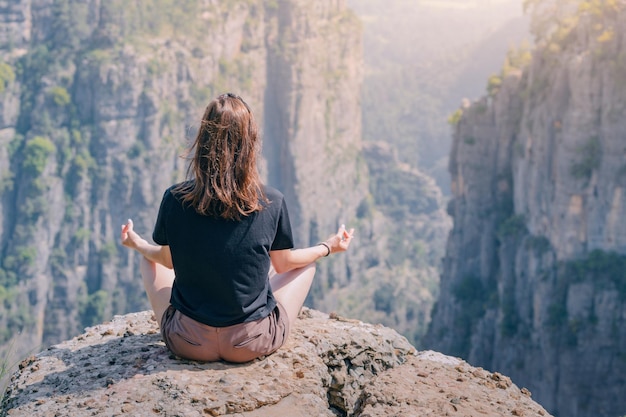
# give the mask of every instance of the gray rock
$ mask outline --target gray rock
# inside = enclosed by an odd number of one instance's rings
[[[531,400],[529,393],[514,386],[508,378],[469,366],[463,361],[432,352],[418,353],[404,338],[391,329],[304,309],[287,344],[274,354],[245,364],[205,363],[182,360],[170,354],[162,341],[151,312],[147,311],[115,317],[111,322],[86,329],[84,334],[22,361],[2,402],[0,416],[81,416],[130,414],[136,416],[214,416],[227,415],[243,417],[286,416],[394,416],[441,415],[442,410],[480,411],[487,416],[510,415],[511,410],[524,411],[519,416],[548,415],[542,408]]]

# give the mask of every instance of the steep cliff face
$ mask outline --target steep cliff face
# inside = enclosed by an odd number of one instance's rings
[[[269,50],[267,72],[268,78],[264,104],[266,110],[264,124],[265,137],[264,154],[268,163],[267,169],[268,181],[284,191],[290,210],[290,216],[296,239],[296,246],[314,245],[325,239],[344,222],[350,228],[358,206],[368,193],[367,169],[361,156],[361,124],[360,91],[363,64],[360,26],[354,15],[346,9],[344,1],[322,2],[299,1],[281,4],[274,24],[267,33]],[[319,307],[324,301],[329,280],[343,286],[348,284],[350,274],[364,269],[361,257],[343,256],[329,259],[319,265],[312,297],[313,304]]]
[[[531,63],[522,71],[509,70],[490,84],[492,95],[465,107],[456,129],[450,165],[454,198],[448,207],[455,224],[449,237],[441,284],[441,295],[434,312],[426,346],[467,358],[470,363],[509,374],[517,383],[527,386],[548,410],[559,416],[617,416],[626,413],[626,402],[621,394],[626,386],[626,362],[623,353],[626,348],[626,225],[622,220],[626,214],[624,190],[626,183],[626,123],[621,116],[626,108],[626,13],[623,7],[609,2],[603,7],[581,6],[572,30],[558,32],[534,50]]]
[[[114,314],[147,307],[137,275],[136,256],[118,246],[119,225],[131,216],[137,228],[149,237],[163,190],[183,176],[184,160],[178,158],[186,141],[191,140],[206,103],[219,92],[236,91],[250,103],[263,127],[267,149],[264,172],[273,184],[284,190],[291,206],[298,244],[320,240],[341,221],[349,221],[368,188],[359,158],[360,122],[359,96],[360,40],[359,28],[342,1],[243,1],[239,2],[189,1],[180,4],[159,0],[134,4],[118,1],[35,0],[11,2],[2,13],[0,80],[0,159],[1,172],[0,245],[0,301],[1,345],[18,333],[22,335],[11,345],[19,351],[66,339],[84,327]],[[336,272],[345,276],[345,259]]]

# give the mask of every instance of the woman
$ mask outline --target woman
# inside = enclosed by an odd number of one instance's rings
[[[121,228],[122,244],[142,254],[141,273],[146,291],[167,346],[177,356],[193,360],[245,362],[273,352],[283,345],[309,291],[315,271],[314,262],[322,257],[347,250],[353,237],[353,231],[341,226],[336,234],[316,246],[293,250],[293,241],[287,209],[283,196],[279,191],[262,184],[256,165],[260,142],[257,125],[247,104],[237,95],[224,94],[211,101],[206,109],[195,141],[190,151],[189,180],[171,187],[164,193],[153,234],[154,246],[134,232],[131,219]]]

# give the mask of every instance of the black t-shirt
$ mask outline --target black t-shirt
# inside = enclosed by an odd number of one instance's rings
[[[170,245],[175,276],[170,302],[178,311],[202,323],[216,327],[223,327],[267,317],[276,305],[269,283],[268,274],[270,266],[269,251],[293,248],[293,239],[287,210],[283,195],[271,187],[265,187],[265,192],[270,202],[261,210],[237,221],[201,215],[188,205],[183,205],[173,192],[174,185],[164,193],[153,234],[153,240],[160,245]]]

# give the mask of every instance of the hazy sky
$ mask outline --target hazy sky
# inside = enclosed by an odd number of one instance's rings
[[[468,9],[480,7],[485,7],[507,3],[520,3],[520,14],[521,12],[521,0],[423,0],[419,1],[419,0],[414,3],[422,6],[427,5],[433,7],[451,8],[460,9],[464,8]]]
[[[527,19],[523,15],[521,0],[349,0],[348,4],[364,22],[364,51],[365,69],[364,92],[364,139],[369,140],[384,140],[401,148],[403,161],[427,170],[444,189],[449,182],[446,159],[449,152],[451,134],[448,117],[465,98],[473,100],[485,95],[488,77],[500,71],[509,48],[518,46],[525,40],[529,39]],[[378,110],[382,102],[389,113],[382,116]]]

